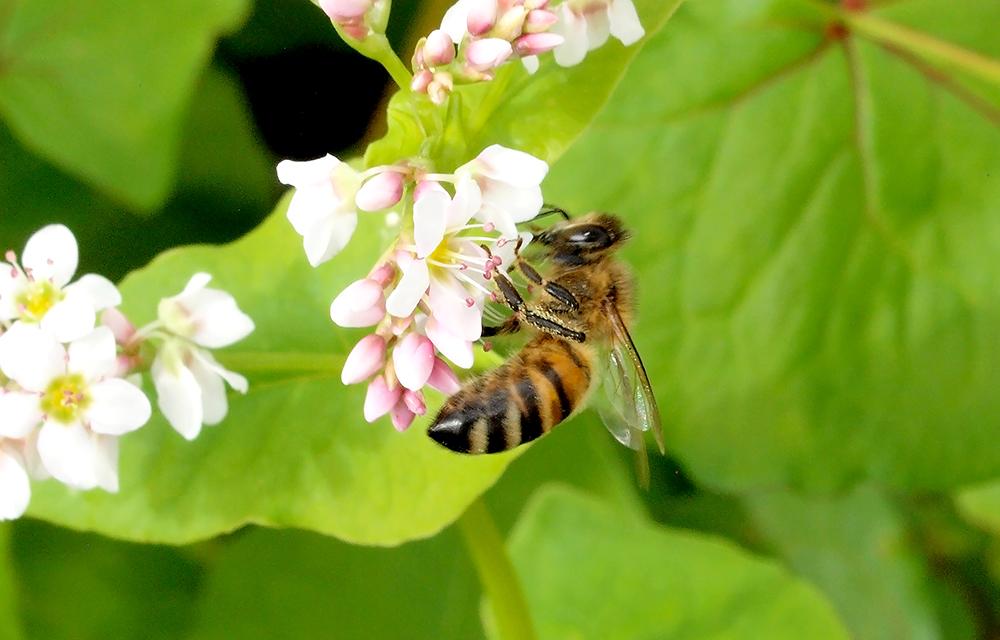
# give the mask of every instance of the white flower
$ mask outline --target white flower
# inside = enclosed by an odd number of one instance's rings
[[[30,486],[28,474],[18,452],[13,444],[0,437],[0,521],[16,519],[20,517],[27,508],[30,500]]]
[[[4,335],[1,365],[4,373],[21,387],[20,391],[8,391],[3,395],[4,408],[13,409],[17,418],[7,427],[15,433],[25,433],[42,423],[37,442],[37,450],[42,464],[54,478],[74,488],[89,489],[98,486],[112,492],[117,491],[117,437],[140,427],[148,421],[151,413],[150,403],[140,389],[122,379],[113,377],[116,366],[116,347],[112,332],[107,327],[100,327],[65,348],[46,332],[32,325],[18,323]]]
[[[206,287],[211,278],[210,274],[198,273],[193,276],[180,294],[161,300],[158,310],[159,320],[175,337],[168,338],[160,347],[152,365],[151,373],[158,396],[158,406],[172,426],[186,439],[194,439],[200,432],[203,424],[214,425],[222,421],[229,410],[224,383],[245,394],[249,386],[245,377],[223,368],[207,350],[197,347],[219,348],[231,345],[249,335],[255,329],[252,319],[240,310],[234,298],[227,292]]]
[[[484,150],[474,159],[454,171],[460,181],[471,179],[477,183],[481,192],[482,206],[476,213],[476,218],[495,227],[507,239],[517,239],[516,223],[528,221],[536,215],[543,205],[541,183],[548,171],[547,163],[527,153],[497,145],[492,145]]]
[[[85,335],[94,328],[97,311],[118,305],[122,299],[115,285],[102,276],[88,274],[69,285],[78,265],[78,249],[76,241],[69,229],[61,225],[50,225],[39,230],[29,238],[18,266],[13,252],[7,252],[10,263],[0,262],[0,321],[20,321],[39,325],[61,342],[69,342]]]
[[[414,245],[397,254],[397,263],[404,274],[386,301],[385,308],[390,315],[402,318],[411,316],[421,302],[428,313],[424,329],[427,336],[438,350],[458,366],[464,368],[471,367],[473,359],[472,343],[481,336],[483,300],[490,292],[487,282],[494,271],[505,269],[513,259],[513,242],[500,241],[490,256],[480,244],[491,238],[465,235],[468,230],[482,229],[482,225],[468,225],[472,215],[481,209],[482,198],[478,184],[472,178],[458,182],[454,199],[436,183],[424,183],[419,187],[414,208]],[[530,240],[530,234],[525,234],[525,240]]]
[[[278,178],[283,184],[294,186],[296,190],[288,207],[287,216],[296,232],[303,237],[304,247],[309,262],[314,267],[330,259],[342,250],[350,240],[357,225],[356,194],[361,185],[361,176],[349,166],[330,154],[322,158],[304,162],[285,160],[277,165]]]
[[[573,66],[581,62],[589,51],[602,46],[607,40],[610,33],[627,46],[637,41],[645,34],[632,0],[567,0],[557,7],[560,19],[550,30],[564,37],[564,42],[555,48],[554,55],[557,63],[563,67]]]

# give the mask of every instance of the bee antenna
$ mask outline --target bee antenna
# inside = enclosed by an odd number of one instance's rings
[[[543,209],[531,220],[536,220],[543,217],[554,214],[558,214],[563,217],[563,219],[568,221],[571,217],[568,212],[561,208],[553,205],[543,204]]]

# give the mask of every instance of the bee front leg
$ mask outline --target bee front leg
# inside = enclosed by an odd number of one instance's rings
[[[578,342],[584,342],[586,334],[566,326],[557,320],[554,315],[543,310],[538,310],[529,308],[511,281],[504,274],[496,273],[494,278],[499,289],[504,303],[512,309],[515,314],[513,317],[544,332]]]
[[[554,281],[544,279],[520,254],[520,249],[522,245],[522,238],[518,238],[515,248],[515,265],[528,281],[543,288],[550,296],[564,304],[569,310],[574,311],[579,310],[579,303],[573,294],[566,288],[560,284]]]

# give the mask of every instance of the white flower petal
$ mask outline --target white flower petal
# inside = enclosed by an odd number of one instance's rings
[[[455,196],[448,207],[448,213],[446,226],[450,230],[455,230],[468,224],[468,222],[482,206],[482,195],[479,185],[471,178],[466,177],[458,182]]]
[[[632,0],[612,0],[608,13],[610,24],[610,32],[626,46],[630,45],[642,38],[645,33],[635,7]]]
[[[304,234],[304,247],[308,260],[312,266],[316,267],[334,256],[344,248],[351,238],[357,225],[357,212],[341,212],[317,223]]]
[[[472,366],[474,359],[472,343],[457,336],[442,325],[435,317],[428,319],[425,328],[426,334],[439,352],[460,368],[468,369]]]
[[[463,38],[467,32],[467,23],[469,13],[476,0],[459,0],[449,8],[443,16],[440,29],[448,35],[455,44],[461,43]]]
[[[88,301],[95,310],[100,310],[121,305],[121,295],[115,285],[109,280],[100,275],[86,274],[63,289],[67,297],[79,295]]]
[[[412,313],[428,288],[430,280],[428,268],[426,262],[422,260],[413,260],[406,265],[401,264],[403,275],[393,291],[386,300],[386,309],[389,314],[398,317],[407,317]]]
[[[113,334],[109,328],[102,326],[95,329],[85,336],[72,342],[68,348],[68,358],[67,371],[82,374],[88,381],[111,375],[116,369],[116,346]]]
[[[3,449],[0,449],[0,521],[16,519],[24,513],[30,501],[30,482],[26,471],[17,458]]]
[[[190,338],[197,344],[211,348],[218,348],[228,346],[242,339],[251,333],[255,327],[253,320],[240,310],[234,297],[226,292],[214,289],[204,289],[198,296],[189,309],[194,330]]]
[[[564,67],[574,66],[582,61],[586,55],[588,49],[587,30],[586,20],[569,9],[567,5],[563,4],[558,7],[560,20],[549,31],[564,36],[564,42],[553,50],[556,63]]]
[[[190,368],[201,389],[201,397],[203,413],[203,422],[207,425],[216,425],[224,419],[228,410],[228,405],[223,378],[213,369],[208,367],[202,359],[195,357],[190,364]]]
[[[469,296],[465,289],[460,287],[451,287],[436,279],[431,281],[428,299],[428,305],[437,321],[458,337],[467,341],[473,341],[481,338],[482,323],[480,307],[473,301],[472,306],[468,304]]]
[[[336,157],[328,154],[324,157],[308,161],[283,160],[277,166],[277,172],[278,178],[281,183],[299,188],[330,182],[334,171],[341,163]]]
[[[14,380],[25,390],[37,392],[45,391],[52,379],[65,373],[66,361],[66,351],[53,336],[36,326],[18,322],[2,336],[3,345],[0,349],[0,368],[7,377]]]
[[[54,478],[71,487],[79,489],[91,489],[98,486],[97,470],[99,453],[96,437],[79,423],[64,424],[50,420],[45,422],[39,434],[37,446],[39,455],[46,469]]]
[[[7,320],[15,318],[19,315],[16,300],[18,294],[23,287],[27,284],[27,280],[20,271],[16,270],[13,266],[5,262],[0,262],[0,320]]]
[[[118,471],[118,438],[113,436],[95,435],[96,450],[95,455],[95,477],[99,487],[110,493],[117,493],[119,488]]]
[[[477,157],[481,174],[489,178],[517,187],[538,187],[546,176],[549,167],[546,162],[525,152],[494,144],[483,150]]]
[[[38,480],[44,480],[52,477],[45,468],[38,453],[37,447],[37,443],[40,430],[36,429],[26,438],[21,441],[17,451],[30,478]]]
[[[424,259],[435,250],[444,238],[447,222],[447,215],[451,199],[445,192],[436,190],[427,190],[413,205],[414,238],[417,248],[417,256]]]
[[[537,215],[543,204],[543,196],[539,186],[519,188],[506,183],[491,180],[484,191],[484,201],[508,214],[514,222],[524,222],[532,219]],[[505,234],[506,237],[516,237],[516,235]]]
[[[71,281],[78,264],[78,249],[76,240],[71,231],[63,225],[49,225],[39,230],[29,238],[21,258],[21,264],[36,281],[49,280],[59,288]]]
[[[184,303],[204,290],[213,277],[209,274],[204,272],[199,272],[192,275],[182,291],[176,298],[180,299]]]
[[[200,432],[203,420],[203,409],[201,397],[201,387],[192,372],[186,367],[178,363],[168,367],[162,356],[158,355],[150,369],[157,395],[157,405],[173,428],[187,440],[193,440]]]
[[[498,207],[492,205],[482,209],[475,217],[485,223],[491,223],[501,234],[505,238],[515,238],[518,233],[515,222],[508,212]]]
[[[22,439],[27,437],[35,427],[41,424],[43,415],[40,405],[40,398],[35,394],[14,391],[0,392],[0,438],[7,438]]]
[[[245,394],[248,390],[248,380],[243,376],[224,368],[214,357],[211,353],[205,350],[196,349],[192,351],[193,357],[193,362],[198,362],[202,367],[206,368],[221,378],[232,388],[240,393]]]
[[[50,333],[60,342],[70,342],[78,339],[86,335],[94,328],[96,321],[96,311],[86,296],[80,295],[67,295],[64,299],[52,306],[42,318],[40,324],[42,329]]]
[[[587,27],[587,37],[588,51],[596,49],[603,45],[607,42],[609,35],[609,19],[610,5],[606,11],[597,10],[588,13],[585,18]]]
[[[525,56],[521,58],[522,63],[526,70],[529,75],[532,75],[538,71],[540,64],[538,56],[535,55],[531,56]]]
[[[151,406],[149,400],[141,390],[123,379],[113,378],[90,385],[91,404],[86,411],[86,417],[89,421],[91,430],[97,433],[108,435],[121,435],[135,430],[145,425],[151,415]]]
[[[299,235],[305,236],[311,228],[315,227],[318,223],[336,214],[343,204],[337,196],[331,183],[327,183],[320,185],[300,188],[295,191],[290,202],[285,216]]]

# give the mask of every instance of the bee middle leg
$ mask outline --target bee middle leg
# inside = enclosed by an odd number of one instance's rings
[[[519,328],[521,323],[528,324],[544,332],[578,342],[584,342],[586,334],[566,326],[557,320],[554,315],[543,310],[530,308],[510,280],[504,275],[500,273],[495,273],[494,278],[502,297],[503,301],[515,314],[512,318],[499,327],[484,328],[484,336],[487,329],[499,330],[508,325],[515,327],[515,331]]]
[[[528,281],[543,288],[550,296],[564,304],[569,310],[574,311],[579,310],[579,303],[573,294],[565,287],[555,281],[544,279],[520,254],[523,239],[519,237],[514,251],[515,257],[515,265]]]

